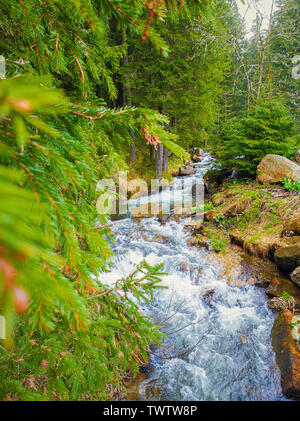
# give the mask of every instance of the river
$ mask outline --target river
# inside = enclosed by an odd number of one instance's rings
[[[115,222],[113,228],[116,241],[114,245],[114,266],[111,272],[100,276],[102,282],[111,283],[133,271],[137,264],[145,258],[149,264],[164,263],[164,271],[169,274],[163,277],[163,284],[169,288],[157,291],[151,304],[143,307],[143,312],[161,326],[168,335],[162,346],[152,348],[149,371],[134,386],[138,391],[134,399],[147,400],[242,401],[275,401],[284,399],[280,383],[280,373],[275,361],[275,355],[272,349],[270,334],[275,315],[267,306],[267,299],[263,290],[247,283],[247,275],[240,274],[240,282],[236,284],[231,282],[230,276],[226,275],[222,263],[215,253],[202,248],[191,247],[186,244],[189,234],[184,228],[185,220],[169,220],[163,225],[155,218],[144,218],[138,223],[127,217]],[[185,178],[185,191],[181,190],[181,179],[176,177],[173,186],[177,198],[186,193],[195,181],[201,179],[213,160],[207,154],[203,161],[195,165],[196,174]],[[167,200],[168,196],[164,191],[149,197],[142,197],[139,202]],[[136,206],[138,201],[128,201],[131,207]],[[129,393],[129,399],[133,399]]]

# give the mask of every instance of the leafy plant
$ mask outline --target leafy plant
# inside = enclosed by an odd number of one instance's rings
[[[214,205],[209,202],[205,202],[204,205],[199,205],[195,207],[191,208],[190,213],[191,211],[191,214],[199,213],[200,212],[205,212],[214,209]]]
[[[300,191],[300,183],[296,180],[291,180],[290,178],[286,178],[281,180],[280,181],[282,185],[283,185],[284,189],[289,191],[292,192],[296,192]]]
[[[288,300],[291,300],[292,298],[292,296],[288,293],[285,291],[283,291],[281,295],[282,297]]]

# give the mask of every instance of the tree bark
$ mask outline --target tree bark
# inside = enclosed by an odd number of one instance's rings
[[[150,148],[150,157],[151,161],[154,161],[155,159],[155,150],[154,146],[151,145]]]
[[[163,155],[163,146],[160,142],[158,145],[157,151],[156,164],[156,171],[158,179],[161,180],[162,173]]]
[[[167,148],[163,146],[163,170],[166,172],[168,172],[168,150]]]
[[[263,78],[264,71],[265,57],[266,50],[269,44],[271,36],[272,23],[273,17],[274,4],[274,0],[272,0],[271,10],[269,20],[268,32],[267,37],[265,43],[262,43],[262,45],[259,63],[258,86],[257,84],[257,99],[261,98],[260,97],[261,90]]]
[[[135,145],[134,136],[135,135],[131,134],[133,141],[132,139],[132,143],[130,147],[130,162],[132,163],[136,162],[136,150]]]
[[[126,81],[126,76],[125,78],[124,101],[124,103],[128,105],[128,106],[132,106],[132,94],[128,79]],[[136,157],[135,139],[134,134],[131,130],[130,133],[132,142],[130,146],[130,162],[132,163],[136,162],[137,155]],[[124,65],[128,64],[128,53],[126,52],[123,58]],[[126,40],[126,36],[124,33],[124,41]]]

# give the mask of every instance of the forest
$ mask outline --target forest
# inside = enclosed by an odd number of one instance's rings
[[[204,225],[193,230],[194,246],[219,256],[233,239],[249,251],[259,242],[266,252],[256,247],[256,257],[274,261],[275,245],[297,248],[294,259],[297,263],[286,272],[275,256],[281,278],[299,290],[296,294],[285,285],[279,294],[267,295],[287,301],[287,308],[299,328],[300,290],[299,269],[295,276],[289,275],[300,263],[299,245],[300,137],[300,0],[271,0],[266,23],[260,7],[264,0],[68,0],[0,0],[0,397],[2,401],[70,400],[97,401],[135,399],[128,391],[128,384],[141,375],[141,368],[147,367],[153,358],[172,364],[171,354],[185,361],[201,346],[200,339],[174,350],[166,338],[175,329],[165,324],[171,315],[156,319],[149,310],[159,297],[165,297],[169,270],[160,253],[153,259],[153,249],[144,253],[124,270],[119,256],[136,243],[144,245],[144,237],[130,237],[128,218],[119,220],[110,214],[109,206],[100,214],[96,204],[104,193],[99,187],[99,180],[118,177],[120,171],[126,172],[129,180],[143,178],[149,186],[152,179],[173,181],[192,160],[195,166],[188,175],[193,175],[208,153],[217,163],[204,177],[205,184]],[[286,161],[271,165],[288,165],[291,170],[269,185],[256,168],[265,157],[275,155]],[[244,395],[223,395],[224,379],[219,394],[192,395],[195,400],[245,400]],[[256,18],[249,33],[239,9],[241,3],[255,11]],[[262,340],[269,344],[273,313],[262,300],[269,331]],[[153,231],[152,241],[169,248],[165,233]],[[299,375],[294,386],[283,395],[300,399]],[[185,396],[165,393],[154,398],[161,400],[190,400]],[[206,288],[205,298],[218,294],[215,284]],[[285,226],[294,220],[298,228],[286,228],[287,236],[280,234]],[[281,390],[273,394],[270,400],[280,400]],[[183,268],[178,251],[173,260]],[[237,200],[234,213],[228,198]],[[263,213],[272,219],[257,222]],[[165,226],[176,229],[168,219]],[[216,380],[211,389],[220,390]],[[252,288],[244,295],[252,298]],[[192,155],[200,150],[199,160]],[[257,238],[263,230],[265,238]],[[260,399],[253,393],[251,400]],[[135,235],[140,235],[136,224]]]

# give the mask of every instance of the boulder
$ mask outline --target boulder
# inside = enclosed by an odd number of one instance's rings
[[[300,163],[300,148],[295,154],[295,159],[297,163]]]
[[[300,353],[297,347],[297,342],[293,339],[290,326],[294,314],[289,311],[285,311],[278,314],[275,320],[271,333],[273,349],[274,349],[276,356],[276,361],[279,367],[281,374],[281,381],[283,393],[289,398],[300,399]]]
[[[220,170],[214,169],[216,170],[208,170],[205,174],[203,178],[206,191],[210,193],[217,189],[230,174],[231,173],[226,170]]]
[[[260,183],[277,183],[281,180],[285,178],[289,178],[300,182],[300,166],[294,162],[282,156],[273,154],[269,154],[264,157],[259,164],[257,168],[257,178]]]
[[[242,214],[247,208],[251,203],[251,198],[245,198],[247,199],[240,200],[235,202],[227,207],[224,211],[224,215],[229,216],[236,216]]]
[[[206,250],[211,250],[210,240],[205,236],[203,235],[200,236],[202,237],[197,237],[196,239],[196,243],[198,247],[208,249]]]
[[[199,156],[195,155],[192,157],[192,161],[196,163],[201,162],[203,158],[203,156]]]
[[[298,266],[300,266],[300,244],[298,241],[298,243],[284,247],[279,248],[275,251],[274,256],[274,258],[275,262],[278,266],[283,272],[290,273]]]
[[[282,233],[282,236],[296,236],[300,235],[300,217],[297,217],[291,221],[288,222],[284,227],[284,229]]]
[[[273,298],[280,298],[284,297],[285,293],[289,294],[292,298],[288,300],[296,309],[300,309],[300,290],[290,279],[280,277],[276,277],[271,280],[270,284],[265,291],[268,297]]]
[[[290,275],[290,277],[294,284],[295,283],[300,289],[300,266],[298,266]]]
[[[194,162],[201,162],[204,156],[204,151],[200,148],[192,148],[194,149],[190,149],[189,152],[191,156],[191,160]]]
[[[195,173],[195,171],[193,167],[191,166],[187,166],[185,167],[181,167],[179,170],[179,174],[177,175],[181,176],[185,176],[194,175]]]
[[[287,299],[282,297],[275,297],[269,300],[268,301],[268,305],[270,309],[276,312],[285,311],[285,310],[289,310],[292,308],[290,300]]]
[[[163,213],[162,206],[157,203],[147,203],[135,208],[134,208],[130,210],[130,214],[131,218],[150,218],[156,216],[161,216]]]

